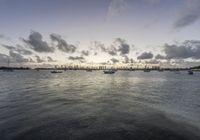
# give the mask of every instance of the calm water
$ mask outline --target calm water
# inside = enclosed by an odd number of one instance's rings
[[[200,73],[196,73],[192,76],[188,75],[185,71],[178,75],[173,72],[152,72],[148,73],[140,72],[127,72],[119,71],[114,75],[104,75],[102,71],[93,72],[77,71],[67,71],[61,74],[52,74],[48,71],[15,71],[10,73],[0,71],[0,140],[52,140],[129,140],[191,140],[200,140]]]

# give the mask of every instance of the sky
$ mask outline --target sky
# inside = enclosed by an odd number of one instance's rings
[[[76,64],[138,64],[184,66],[184,67],[200,65],[200,32],[199,28],[200,22],[200,0],[111,0],[0,0],[0,66],[6,65],[9,57],[12,64],[21,66],[26,65],[34,66],[43,65],[63,65],[71,63]]]

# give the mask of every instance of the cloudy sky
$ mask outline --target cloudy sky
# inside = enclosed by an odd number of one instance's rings
[[[84,64],[96,63],[127,64],[143,63],[144,64],[174,65],[187,66],[200,65],[200,32],[199,28],[200,22],[200,0],[0,0],[0,65],[6,65],[8,57],[13,65],[41,65],[50,64],[54,65],[59,64],[79,63]]]

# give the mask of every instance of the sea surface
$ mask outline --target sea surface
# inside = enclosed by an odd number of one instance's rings
[[[181,74],[177,74],[173,72],[153,72],[147,73],[140,71],[119,71],[113,75],[106,75],[101,71],[85,72],[87,71],[66,71],[60,74],[51,74],[50,71],[38,71],[30,70],[28,71],[22,71],[6,72],[0,71],[0,140],[200,140],[200,73],[194,73],[194,75],[188,75],[187,72],[181,72]]]

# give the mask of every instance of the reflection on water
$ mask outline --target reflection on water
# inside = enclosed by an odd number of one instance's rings
[[[190,76],[185,72],[179,75],[169,72],[165,72],[161,73],[157,72],[146,73],[140,72],[118,72],[113,75],[104,75],[102,71],[88,73],[84,71],[67,71],[61,74],[52,74],[47,71],[16,71],[11,73],[0,72],[0,140],[6,140],[15,139],[20,140],[25,139],[30,140],[47,139],[60,140],[58,139],[83,140],[146,140],[196,140],[200,139],[200,96],[199,92],[200,74],[196,73],[194,76]]]

